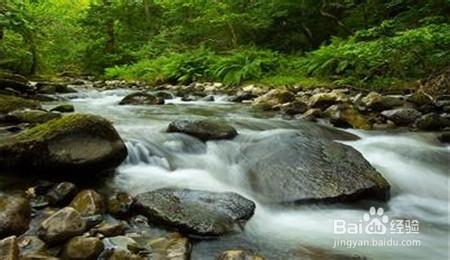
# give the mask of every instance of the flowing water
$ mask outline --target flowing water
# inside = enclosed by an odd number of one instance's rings
[[[417,133],[396,133],[351,131],[362,139],[345,143],[359,150],[365,157],[392,185],[392,197],[389,202],[373,205],[384,208],[385,214],[391,219],[419,220],[420,226],[419,234],[351,235],[334,235],[333,225],[335,220],[343,220],[349,223],[359,223],[373,202],[364,202],[356,205],[267,206],[257,202],[248,188],[248,181],[243,179],[238,161],[240,146],[252,138],[264,138],[281,131],[296,131],[300,122],[296,120],[284,120],[268,114],[255,113],[246,105],[229,103],[222,97],[216,97],[216,102],[182,102],[177,99],[169,100],[169,104],[160,106],[119,106],[118,102],[127,94],[129,90],[113,90],[100,92],[95,90],[85,90],[75,95],[68,95],[78,112],[94,113],[111,119],[128,146],[129,156],[108,184],[109,188],[122,190],[135,194],[164,187],[176,187],[218,191],[233,191],[256,201],[256,213],[246,225],[242,234],[227,236],[214,240],[196,242],[192,253],[193,259],[208,259],[214,257],[222,250],[238,247],[253,248],[269,258],[278,259],[330,259],[332,255],[354,255],[377,259],[448,259],[449,239],[449,180],[450,146],[439,146],[433,134]],[[231,141],[212,141],[205,143],[181,134],[168,134],[164,132],[168,124],[174,119],[219,118],[227,121],[237,128],[239,136]],[[420,240],[420,246],[357,246],[335,245],[336,240],[373,240]]]

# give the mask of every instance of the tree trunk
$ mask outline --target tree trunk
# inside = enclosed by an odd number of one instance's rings
[[[114,20],[111,15],[108,15],[106,22],[106,31],[107,37],[105,49],[106,53],[108,53],[110,54],[114,52],[115,48],[115,41],[114,24]],[[111,4],[109,1],[110,0],[103,0],[104,8],[105,6],[105,11],[109,13],[110,12]]]
[[[145,15],[145,20],[147,24],[150,22],[150,5],[149,0],[143,0],[144,9]]]
[[[228,26],[232,37],[231,38],[233,48],[236,48],[238,45],[238,38],[234,28],[232,24],[228,22]]]

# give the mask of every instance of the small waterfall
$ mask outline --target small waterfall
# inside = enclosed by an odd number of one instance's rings
[[[165,169],[170,169],[170,165],[168,160],[165,157],[155,154],[150,147],[140,142],[134,141],[129,141],[131,142],[126,142],[126,146],[128,151],[128,156],[123,164],[126,165],[133,165],[144,164],[158,166]]]

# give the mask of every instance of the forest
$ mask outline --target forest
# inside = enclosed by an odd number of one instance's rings
[[[313,86],[317,85],[334,86],[350,85],[358,87],[381,89],[392,87],[406,87],[411,83],[441,69],[450,63],[450,28],[449,23],[450,3],[446,0],[418,1],[412,0],[368,1],[352,0],[331,1],[325,0],[247,0],[241,1],[185,0],[0,0],[0,68],[22,74],[51,76],[64,75],[93,75],[112,79],[141,80],[153,85],[165,83],[188,83],[200,81],[218,81],[230,86],[250,82],[259,83],[271,86],[296,85]]]
[[[81,260],[267,260],[416,259],[449,260],[450,106],[450,0],[33,0],[0,0],[0,260]]]

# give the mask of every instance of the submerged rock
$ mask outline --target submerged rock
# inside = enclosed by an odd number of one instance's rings
[[[31,219],[31,207],[29,202],[27,199],[17,196],[0,196],[0,238],[1,238],[13,235],[20,235],[26,231],[29,227]]]
[[[167,132],[171,133],[175,132],[187,134],[195,137],[203,141],[214,140],[226,139],[230,139],[234,138],[238,134],[236,130],[225,122],[209,120],[179,120],[173,122],[169,124]]]
[[[196,190],[166,188],[137,195],[135,206],[139,212],[153,221],[168,225],[179,230],[190,234],[210,236],[215,236],[220,235],[234,231],[239,224],[243,224],[254,214],[255,204],[251,201],[235,193],[218,193]]]
[[[267,138],[262,139],[243,148],[243,166],[246,171],[246,176],[253,192],[264,202],[273,203],[283,203],[296,202],[300,203],[317,202],[342,202],[363,199],[388,200],[390,187],[388,183],[364,158],[361,154],[352,147],[325,139],[299,134],[295,132],[287,132]]]
[[[29,109],[40,109],[41,107],[40,103],[38,101],[16,97],[17,96],[1,95],[0,93],[0,114],[6,114],[16,110]]]
[[[93,237],[85,237],[79,236],[71,239],[66,243],[63,249],[61,254],[63,259],[76,259],[95,260],[100,254],[103,250],[104,246],[102,242],[99,238]]]
[[[126,146],[118,134],[109,121],[97,116],[84,114],[72,114],[59,119],[55,119],[22,132],[10,138],[0,145],[0,168],[19,169],[32,169],[38,171],[52,171],[61,170],[63,174],[67,171],[72,172],[93,172],[98,173],[116,167],[126,158],[127,154]]]
[[[54,244],[62,242],[75,236],[81,235],[86,229],[86,225],[80,214],[74,209],[70,207],[65,207],[52,215],[42,222],[38,230],[38,236],[43,240],[49,244]]]
[[[16,236],[11,236],[1,240],[0,241],[0,259],[5,260],[20,260],[20,252],[17,239]]]
[[[137,92],[128,95],[121,100],[119,104],[120,105],[155,105],[164,104],[164,99],[155,95],[149,93],[143,92]]]

